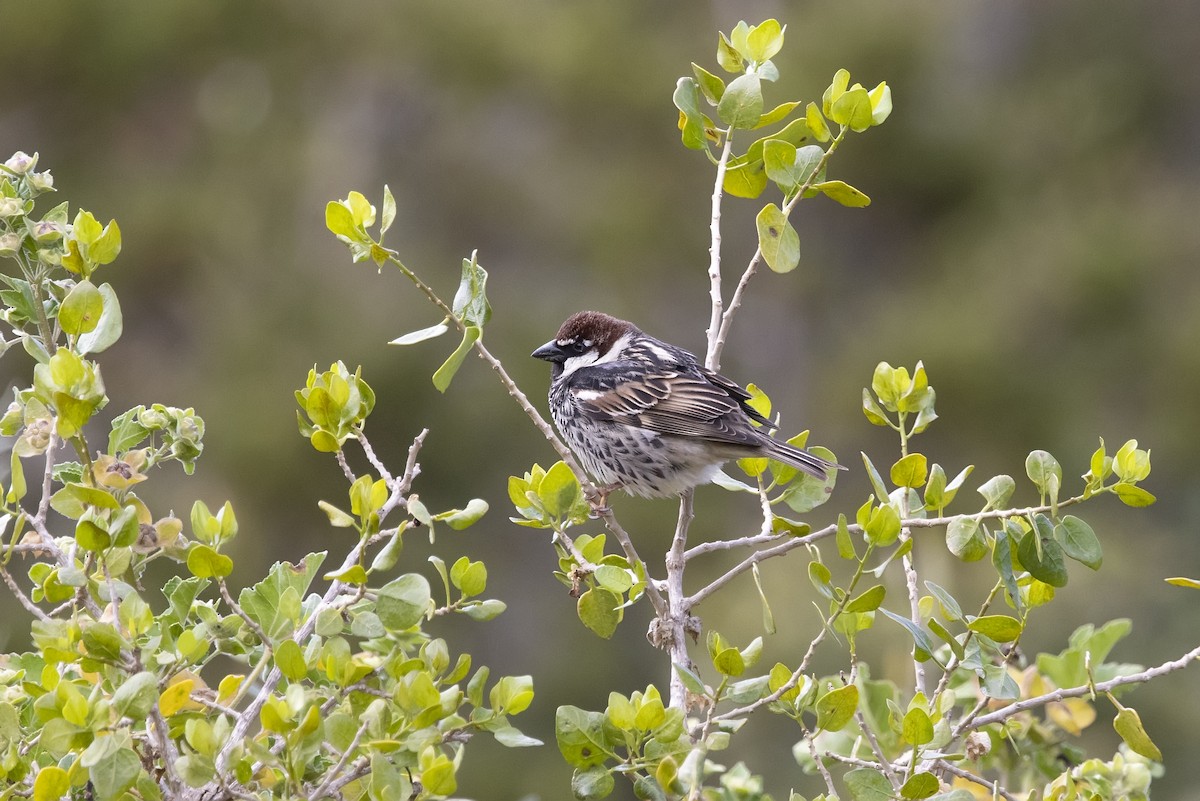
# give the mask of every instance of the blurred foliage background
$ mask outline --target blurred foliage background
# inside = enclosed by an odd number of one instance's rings
[[[1027,451],[1047,448],[1080,475],[1100,435],[1114,448],[1131,435],[1153,449],[1155,506],[1138,512],[1108,500],[1087,512],[1107,551],[1102,573],[1078,569],[1023,647],[1058,652],[1074,625],[1130,615],[1136,627],[1116,657],[1152,665],[1177,655],[1200,631],[1195,595],[1162,583],[1163,576],[1199,574],[1200,369],[1200,7],[1195,4],[996,3],[750,2],[307,2],[6,0],[0,9],[0,154],[38,150],[66,199],[122,226],[125,250],[104,276],[121,294],[126,336],[101,358],[113,414],[140,402],[193,406],[208,422],[207,449],[193,481],[172,473],[153,482],[155,509],[233,500],[241,524],[235,581],[255,580],[273,561],[348,545],[315,505],[346,498],[340,469],[296,434],[293,393],[312,365],[361,364],[380,401],[367,429],[378,452],[398,468],[413,435],[430,426],[418,491],[436,509],[484,496],[494,511],[470,531],[406,539],[409,569],[422,569],[427,553],[486,559],[492,594],[510,604],[496,624],[444,623],[451,646],[504,673],[534,673],[538,700],[518,724],[548,746],[514,753],[482,741],[469,750],[461,793],[486,799],[565,798],[570,771],[553,746],[553,709],[562,702],[603,709],[609,688],[627,692],[667,679],[663,659],[643,639],[649,608],[634,607],[611,644],[580,626],[544,535],[508,524],[505,477],[555,458],[487,371],[469,363],[445,397],[428,380],[451,343],[391,349],[386,341],[437,318],[400,275],[354,264],[323,226],[324,203],[357,188],[377,202],[388,182],[400,209],[387,243],[448,298],[473,247],[491,274],[489,344],[531,396],[542,398],[549,375],[527,355],[576,309],[601,308],[693,350],[703,351],[711,167],[679,144],[670,92],[692,60],[714,69],[716,31],[774,16],[789,26],[768,103],[815,99],[839,66],[867,85],[889,81],[897,110],[883,127],[849,140],[830,171],[873,197],[867,210],[844,209],[823,199],[800,204],[801,268],[756,279],[722,364],[728,376],[766,388],[790,431],[808,428],[853,468],[813,522],[856,508],[868,491],[858,452],[890,465],[896,443],[862,418],[858,398],[877,361],[927,364],[942,418],[915,444],[951,473],[974,462],[971,487],[1002,471],[1021,479]],[[1196,735],[1196,668],[1161,680],[1131,697],[1168,762],[1155,796],[1200,798],[1189,779]],[[763,571],[781,632],[768,639],[764,662],[795,661],[817,622],[799,556]],[[734,754],[768,776],[777,797],[809,786],[787,753],[798,733],[784,721],[756,719]],[[615,508],[653,565],[668,542],[675,504],[617,498]],[[761,632],[759,606],[747,576],[719,603],[696,611],[741,645]],[[710,488],[699,492],[696,537],[743,534],[754,502]],[[753,250],[755,201],[726,202],[724,263],[732,285]],[[925,571],[964,599],[984,594],[971,569],[928,547],[917,549]],[[865,654],[907,684],[905,640],[880,621]],[[0,362],[0,389],[29,379],[27,357],[16,348]],[[15,611],[0,619],[0,644],[21,649],[29,630]],[[1103,756],[1117,745],[1105,708],[1088,741]],[[716,576],[722,556],[693,568]]]

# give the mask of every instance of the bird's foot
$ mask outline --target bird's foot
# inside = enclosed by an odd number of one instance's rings
[[[596,493],[588,498],[590,509],[589,518],[594,519],[609,515],[612,511],[607,502],[609,495],[614,491],[621,488],[620,482],[596,487]]]

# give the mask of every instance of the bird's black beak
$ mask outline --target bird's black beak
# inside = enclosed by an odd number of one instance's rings
[[[566,352],[556,341],[552,340],[533,351],[531,355],[534,358],[541,359],[549,362],[561,364],[569,357]]]

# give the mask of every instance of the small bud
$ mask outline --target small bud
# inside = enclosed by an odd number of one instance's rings
[[[56,222],[43,220],[33,224],[30,231],[31,234],[36,241],[42,243],[51,242],[55,242],[62,238],[64,231],[64,224]]]
[[[23,237],[17,233],[12,232],[0,235],[0,256],[7,257],[13,257],[19,252],[22,243]]]
[[[8,218],[22,215],[25,211],[24,202],[21,198],[15,197],[0,197],[0,218]]]
[[[168,419],[164,413],[158,410],[152,408],[150,409],[145,409],[139,413],[138,420],[141,425],[152,430],[159,430],[163,428],[167,425]]]
[[[178,430],[180,437],[191,442],[198,442],[203,436],[204,431],[203,422],[200,418],[190,415],[186,415],[179,421]]]
[[[28,182],[31,188],[39,193],[53,190],[54,186],[54,181],[53,177],[49,171],[44,171],[39,173],[33,172],[28,175]]]
[[[62,265],[62,254],[58,249],[42,248],[37,251],[37,255],[38,259],[41,263],[51,267],[57,267]]]
[[[19,175],[24,175],[35,167],[39,156],[36,152],[32,157],[22,151],[18,151],[6,161],[4,166],[13,173]]]

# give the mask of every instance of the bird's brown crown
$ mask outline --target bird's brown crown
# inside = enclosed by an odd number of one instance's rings
[[[591,342],[600,354],[604,354],[618,339],[628,333],[638,330],[633,324],[604,313],[590,310],[575,313],[564,322],[556,335],[556,341],[561,344],[584,341]]]

